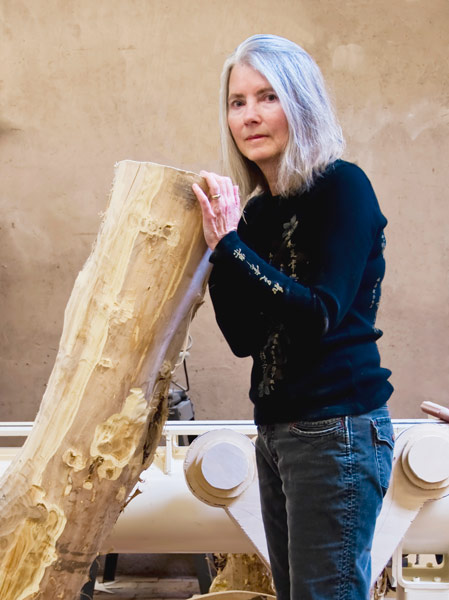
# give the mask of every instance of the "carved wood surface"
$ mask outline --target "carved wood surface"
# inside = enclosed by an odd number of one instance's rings
[[[191,188],[193,182],[201,183],[200,176],[150,163],[124,161],[117,164],[110,201],[93,250],[77,279],[66,309],[60,347],[32,433],[0,482],[0,600],[76,600],[101,545],[117,518],[141,471],[149,466],[166,417],[166,398],[171,373],[186,335],[188,324],[203,295],[208,272],[207,249],[203,238],[200,211]]]

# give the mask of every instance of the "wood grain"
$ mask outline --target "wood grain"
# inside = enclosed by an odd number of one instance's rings
[[[202,181],[198,175],[154,164],[125,161],[118,163],[109,204],[91,255],[77,278],[67,306],[58,354],[32,433],[0,482],[0,599],[5,600],[52,600],[77,598],[102,542],[115,522],[141,471],[149,466],[167,413],[166,398],[172,370],[184,340],[191,317],[202,300],[208,272],[207,249],[202,235],[201,216],[190,184]]]

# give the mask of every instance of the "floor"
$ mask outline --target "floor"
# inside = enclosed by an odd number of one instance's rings
[[[104,584],[100,583],[108,570],[98,571],[102,574],[98,578],[93,600],[186,600],[200,594],[199,576],[202,582],[202,586],[205,591],[209,588],[211,573],[205,579],[205,574],[199,569],[196,577],[194,568],[181,574],[183,568],[186,569],[190,563],[179,562],[193,559],[194,555],[182,555],[177,558],[178,562],[174,562],[174,555],[170,555],[171,562],[170,566],[178,568],[177,576],[173,578],[173,571],[167,571],[163,576],[160,571],[152,572],[152,576],[141,576],[136,572],[132,574],[125,571],[123,573],[117,572],[115,581]],[[410,580],[425,580],[434,575],[439,576],[446,582],[449,569],[447,563],[447,556],[443,560],[434,555],[417,555],[409,554],[406,564],[401,565],[403,576]],[[132,555],[130,564],[126,565],[126,557],[121,557],[123,566],[139,566],[135,555]],[[396,598],[396,593],[390,590],[385,596],[381,596],[383,600],[392,600]],[[202,561],[193,564],[201,566],[205,555],[199,555]],[[249,600],[243,597],[238,600]],[[435,595],[431,593],[429,599]],[[90,600],[86,596],[83,600]],[[156,572],[158,576],[154,576]]]
[[[154,600],[158,599],[169,600],[184,600],[200,593],[198,582],[197,578],[182,578],[164,579],[140,577],[120,576],[116,581],[105,584],[97,584],[97,588],[94,594],[94,600],[138,600]]]
[[[112,583],[108,583],[102,590],[99,589],[95,591],[93,600],[185,600],[195,595],[200,593],[198,582],[196,579],[192,578],[163,579],[153,578],[122,576]],[[393,600],[395,596],[394,592],[389,592],[385,598],[389,600]],[[96,587],[102,587],[101,583]]]

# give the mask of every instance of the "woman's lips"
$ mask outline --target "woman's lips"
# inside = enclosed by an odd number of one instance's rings
[[[264,135],[261,134],[259,135],[248,136],[246,139],[246,141],[250,141],[255,140],[262,139],[268,136]]]

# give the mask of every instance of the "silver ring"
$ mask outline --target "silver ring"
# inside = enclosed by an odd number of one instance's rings
[[[211,198],[214,199],[218,199],[222,196],[221,195],[219,192],[218,194],[212,195]]]

